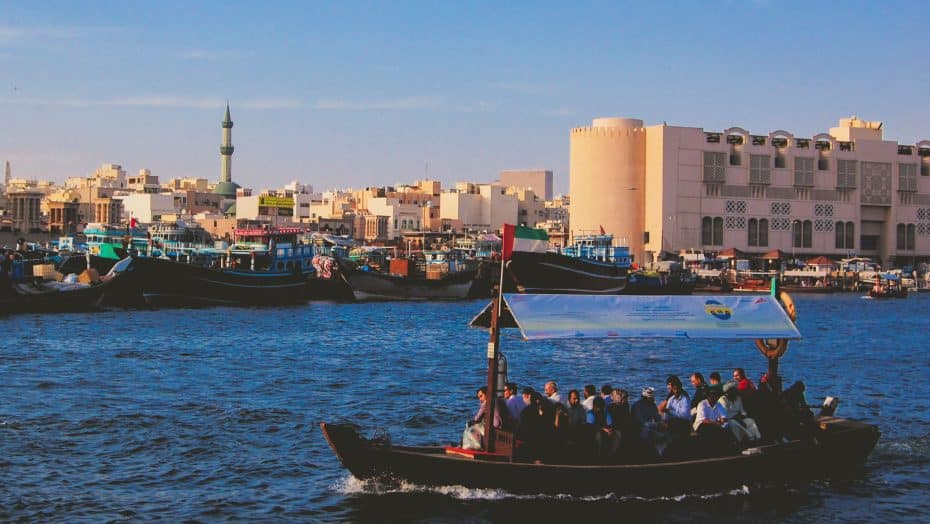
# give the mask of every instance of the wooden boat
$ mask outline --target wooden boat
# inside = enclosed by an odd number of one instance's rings
[[[338,256],[339,266],[353,292],[354,298],[359,301],[378,300],[458,300],[468,298],[478,274],[478,264],[455,257],[453,251],[422,251],[408,254],[408,258],[398,257],[395,249],[376,246],[363,246],[351,251],[349,257]]]
[[[835,404],[826,407],[802,433],[736,452],[713,455],[700,454],[672,459],[647,459],[615,464],[521,458],[520,445],[509,433],[491,428],[481,450],[466,450],[457,446],[413,447],[396,445],[387,437],[365,438],[356,425],[321,423],[322,433],[343,465],[358,479],[375,479],[388,482],[407,481],[424,486],[456,485],[532,493],[614,494],[619,495],[687,492],[694,489],[743,485],[747,483],[818,477],[862,465],[881,435],[876,425],[834,417]],[[768,358],[770,383],[777,391],[781,391],[777,362],[787,349],[788,339],[801,337],[788,313],[794,310],[789,296],[654,297],[579,295],[502,295],[496,298],[471,322],[475,326],[490,326],[490,341],[488,345],[488,396],[495,397],[501,327],[518,327],[526,339],[565,338],[600,338],[617,339],[642,337],[756,339],[756,346]],[[485,423],[493,419],[496,402],[490,402]],[[655,312],[661,312],[662,322],[655,322]]]
[[[87,312],[99,309],[103,302],[104,295],[122,284],[119,272],[112,272],[104,277],[93,282],[64,282],[34,278],[12,283],[9,289],[5,289],[0,292],[0,313],[47,313],[70,312]],[[128,264],[128,259],[123,265]]]
[[[895,298],[907,298],[908,294],[908,289],[901,284],[900,279],[897,275],[889,274],[882,275],[877,273],[875,277],[875,282],[873,286],[869,291],[867,296],[874,299]]]
[[[297,228],[246,228],[235,230],[236,244],[226,249],[204,249],[171,259],[158,257],[137,257],[128,271],[147,305],[156,306],[243,305],[277,305],[301,303],[307,300],[308,274],[312,272],[313,246],[296,243],[296,236],[303,231]]]

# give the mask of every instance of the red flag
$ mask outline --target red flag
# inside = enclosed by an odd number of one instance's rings
[[[602,235],[606,234],[606,233],[602,225],[599,226],[600,230],[600,234]]]
[[[130,228],[136,228],[137,224],[137,221],[135,217],[131,217],[130,220]]]

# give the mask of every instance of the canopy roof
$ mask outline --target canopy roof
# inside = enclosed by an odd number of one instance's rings
[[[727,248],[717,254],[717,258],[743,258],[747,255],[745,253],[735,248]]]
[[[831,266],[835,264],[835,262],[829,258],[825,256],[820,256],[810,259],[805,262],[807,265],[814,266]]]
[[[788,258],[788,255],[779,249],[775,249],[768,252],[761,256],[760,259],[767,260],[779,260]]]
[[[797,339],[802,337],[774,296],[672,296],[520,294],[504,294],[504,307],[500,327],[518,327],[525,340],[557,338],[694,338],[727,339]],[[475,327],[490,327],[492,301],[470,324]]]

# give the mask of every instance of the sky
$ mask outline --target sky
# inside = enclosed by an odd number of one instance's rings
[[[163,181],[176,177],[219,178],[220,124],[227,99],[234,119],[232,179],[254,189],[279,187],[292,180],[312,184],[315,190],[388,185],[428,178],[451,184],[457,181],[491,182],[502,169],[552,169],[557,193],[569,192],[569,131],[598,117],[618,116],[719,131],[736,125],[759,135],[781,128],[802,137],[824,132],[848,115],[884,122],[885,138],[911,144],[930,137],[927,5],[917,2],[794,2],[790,1],[626,2],[477,2],[168,1],[150,2],[103,1],[27,2],[0,0],[0,161],[10,160],[14,177],[63,182],[68,176],[87,176],[102,164],[118,163],[130,174],[147,167]]]

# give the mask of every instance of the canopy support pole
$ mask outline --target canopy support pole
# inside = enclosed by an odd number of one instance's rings
[[[486,399],[487,405],[485,423],[485,452],[494,453],[496,431],[493,423],[497,404],[497,393],[498,351],[500,335],[499,321],[502,298],[500,285],[497,285],[497,296],[493,301],[489,342],[487,348],[488,365],[487,384],[487,394]]]

